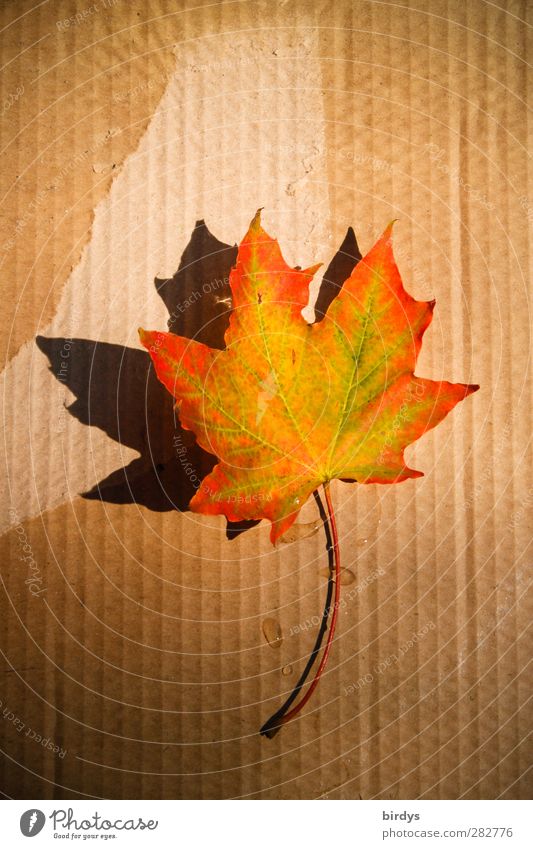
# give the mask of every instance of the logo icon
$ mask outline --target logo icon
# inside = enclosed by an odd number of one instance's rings
[[[32,837],[38,834],[42,829],[46,820],[44,813],[38,809],[30,809],[23,813],[20,819],[20,828],[23,835],[27,837]]]

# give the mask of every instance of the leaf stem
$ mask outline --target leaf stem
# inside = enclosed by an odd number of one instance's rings
[[[331,528],[333,556],[335,573],[335,593],[332,617],[327,640],[322,659],[317,669],[314,677],[306,693],[298,703],[289,711],[283,714],[283,709],[274,715],[261,729],[261,733],[272,738],[282,726],[293,719],[305,706],[311,697],[318,684],[323,671],[327,663],[334,637],[337,622],[340,599],[340,556],[337,527],[330,492],[329,481],[323,485],[327,509],[329,524]],[[329,603],[324,612],[325,620],[329,613]],[[312,656],[312,662],[316,655],[315,651]]]

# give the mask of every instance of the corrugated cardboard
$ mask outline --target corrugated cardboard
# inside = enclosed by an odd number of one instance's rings
[[[2,582],[2,793],[17,798],[522,798],[530,795],[530,640],[530,437],[528,263],[529,201],[526,106],[527,4],[318,2],[125,3],[100,0],[82,10],[75,3],[9,4],[2,9],[2,262],[4,299]],[[227,274],[248,222],[258,207],[290,264],[330,263],[351,225],[363,254],[394,217],[396,256],[407,288],[415,297],[438,300],[435,318],[425,338],[417,372],[423,376],[482,384],[479,392],[409,450],[409,462],[426,477],[390,487],[335,484],[344,562],[352,571],[328,670],[306,712],[271,741],[258,736],[259,727],[289,694],[312,649],[326,591],[324,533],[273,549],[265,522],[229,539],[223,519],[187,513],[191,482],[176,453],[183,440],[195,471],[204,472],[210,463],[175,422],[170,401],[150,376],[136,334],[137,325],[221,337],[227,309]],[[280,624],[284,641],[272,648],[262,633],[267,617]],[[316,504],[308,503],[301,521],[316,519]]]

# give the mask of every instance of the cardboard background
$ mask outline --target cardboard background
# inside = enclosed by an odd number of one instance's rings
[[[531,532],[528,245],[531,215],[527,145],[527,4],[327,2],[111,3],[99,1],[82,9],[73,3],[5,4],[2,9],[2,163],[3,396],[2,675],[2,793],[11,797],[298,798],[522,798],[530,795],[530,712]],[[177,504],[186,503],[187,486],[171,450],[176,428],[167,410],[164,426],[145,419],[145,379],[136,336],[137,325],[164,329],[169,314],[152,281],[171,278],[189,244],[173,294],[214,286],[259,205],[268,231],[278,236],[289,264],[328,263],[352,225],[364,253],[391,219],[396,217],[395,250],[406,286],[415,297],[437,299],[435,318],[425,338],[417,374],[481,384],[481,390],[408,451],[409,462],[426,476],[394,487],[335,486],[345,564],[358,576],[344,591],[346,602],[328,671],[307,712],[270,742],[256,732],[291,688],[311,649],[325,593],[323,534],[273,550],[263,525],[228,541],[224,521],[173,510],[150,476],[152,464]],[[266,644],[261,626],[267,616],[279,621],[285,638],[279,649]],[[103,500],[79,497],[104,479]],[[182,321],[202,319],[205,297]],[[60,375],[65,340],[71,340],[65,375]],[[41,593],[33,596],[26,581],[37,576]],[[61,749],[56,754],[37,742],[37,735]],[[145,458],[130,469],[127,485],[119,469]]]

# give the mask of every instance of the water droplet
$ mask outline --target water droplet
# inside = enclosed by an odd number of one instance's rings
[[[362,547],[369,543],[367,542],[369,541],[367,537],[363,537],[358,539],[356,544],[358,545],[356,546]]]
[[[292,525],[280,539],[280,542],[285,543],[290,543],[310,537],[317,533],[322,526],[322,522],[320,520],[316,520],[308,523],[296,523]]]
[[[352,570],[348,569],[342,569],[340,576],[340,585],[350,585],[356,581],[356,575]]]
[[[356,575],[352,570],[348,569],[341,569],[340,580],[340,586],[346,586],[351,584],[356,581]],[[329,580],[331,574],[329,568],[327,568],[320,571],[320,575]],[[335,576],[333,573],[333,579],[335,582]]]
[[[287,676],[288,676],[293,673],[293,668],[291,664],[284,666],[282,669],[282,675]]]
[[[279,648],[283,641],[283,637],[281,627],[278,621],[272,618],[266,618],[262,624],[263,633],[270,646],[274,648]]]

